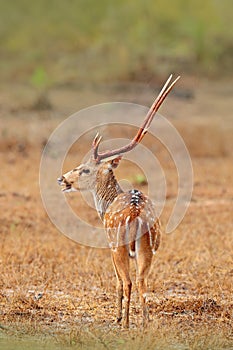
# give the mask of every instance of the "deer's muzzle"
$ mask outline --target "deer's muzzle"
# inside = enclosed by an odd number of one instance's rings
[[[63,176],[58,178],[57,177],[57,181],[60,186],[63,185],[63,181],[64,177]]]
[[[63,187],[62,190],[64,192],[66,192],[67,190],[67,192],[71,190],[71,184],[67,182],[67,181],[64,176],[61,176],[61,177],[57,179],[58,184]]]

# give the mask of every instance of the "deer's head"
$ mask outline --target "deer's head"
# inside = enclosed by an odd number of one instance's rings
[[[139,144],[147,132],[155,114],[158,110],[162,103],[177,81],[180,77],[177,78],[169,85],[172,78],[172,74],[166,82],[158,96],[152,105],[146,117],[135,136],[128,145],[122,147],[114,150],[99,153],[98,150],[101,139],[101,137],[97,134],[93,141],[92,148],[92,157],[86,162],[82,164],[58,178],[58,182],[64,192],[90,190],[91,192],[94,188],[99,176],[102,178],[109,176],[113,169],[117,167],[121,159],[123,154],[130,151]]]
[[[99,162],[97,162],[94,158],[90,158],[87,162],[82,164],[58,178],[58,182],[62,187],[62,192],[81,191],[89,190],[91,191],[95,188],[98,178],[102,178],[102,182],[105,177],[107,178],[112,170],[117,167],[122,157],[118,155],[104,159]]]

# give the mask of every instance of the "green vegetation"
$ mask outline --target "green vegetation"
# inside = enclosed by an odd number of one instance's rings
[[[136,175],[133,180],[134,180],[133,182],[137,185],[143,185],[147,184],[147,180],[145,176],[146,175],[140,174],[136,174]]]
[[[31,82],[32,86],[36,89],[38,93],[38,97],[34,104],[33,104],[32,108],[38,110],[47,110],[52,108],[51,102],[49,100],[47,91],[49,86],[49,80],[46,72],[44,68],[42,67],[37,67],[33,72],[31,76]]]
[[[136,2],[132,0],[120,0],[116,2],[104,0],[99,1],[93,0],[63,0],[51,1],[41,0],[34,2],[27,0],[17,0],[13,1],[1,1],[0,8],[0,51],[3,79],[29,82],[34,71],[41,67],[47,72],[53,83],[80,81],[99,81],[113,79],[146,79],[151,76],[166,73],[171,70],[193,73],[201,72],[207,75],[227,72],[231,67],[231,59],[233,48],[233,27],[232,18],[233,2],[228,0],[155,0],[140,0]]]
[[[48,85],[48,79],[47,74],[43,67],[37,67],[33,72],[31,76],[31,81],[32,85],[39,89],[46,89]]]

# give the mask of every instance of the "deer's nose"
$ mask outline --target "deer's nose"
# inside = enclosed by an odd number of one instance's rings
[[[57,181],[59,185],[62,185],[64,178],[64,176],[60,176],[62,177],[57,178]]]

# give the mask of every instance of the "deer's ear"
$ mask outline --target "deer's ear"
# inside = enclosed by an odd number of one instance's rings
[[[114,155],[116,156],[111,156],[102,160],[102,162],[107,163],[109,168],[117,168],[117,167],[119,164],[122,158],[122,156],[120,155]]]
[[[113,168],[117,168],[122,158],[122,156],[116,156],[115,158],[110,161],[111,167]]]

